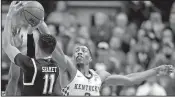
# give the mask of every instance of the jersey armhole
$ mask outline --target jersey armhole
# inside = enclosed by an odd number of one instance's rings
[[[35,80],[37,73],[37,67],[34,59],[32,58],[31,57],[32,62],[34,66],[33,65],[34,69],[34,73],[32,79],[32,81],[28,83],[25,83],[24,80],[24,73],[23,76],[23,84],[26,85],[34,85]]]
[[[75,76],[70,80],[66,86],[60,88],[66,88],[64,87],[68,86],[73,82],[77,75],[79,71],[78,70],[77,68]]]

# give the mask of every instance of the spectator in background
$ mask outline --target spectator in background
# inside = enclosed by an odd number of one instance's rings
[[[128,23],[128,17],[126,13],[118,13],[120,14],[116,15],[116,19],[115,23],[116,21],[116,26],[122,28],[124,30],[126,30]]]
[[[151,63],[151,65],[149,66],[153,67],[158,66],[162,64],[172,64],[173,65],[174,64],[174,60],[175,60],[172,56],[174,52],[174,44],[171,42],[166,42],[162,44],[162,48],[161,49],[155,57]]]
[[[100,92],[101,96],[112,96],[112,91],[111,87],[103,87],[101,90],[101,94]]]
[[[154,31],[156,36],[159,38],[161,37],[161,31],[163,30],[165,26],[163,22],[162,21],[162,17],[160,13],[161,12],[152,12],[150,18],[151,23],[152,21],[153,31]]]
[[[165,89],[157,83],[156,78],[157,77],[151,77],[153,78],[149,78],[146,83],[138,87],[137,91],[136,96],[166,96],[167,95]]]
[[[138,25],[137,27],[136,23],[133,22],[129,23],[129,24],[126,31],[131,37],[131,38],[136,39],[138,29]]]
[[[172,6],[171,11],[169,18],[169,23],[171,30],[172,28],[173,33],[175,33],[175,1]]]
[[[84,26],[82,25],[77,32],[78,32],[76,36],[77,37],[81,37],[85,39],[88,45],[91,50],[92,55],[94,58],[95,54],[95,50],[96,48],[94,42],[91,40],[90,35],[89,28],[86,26]]]
[[[61,33],[60,35],[56,37],[58,44],[63,50],[64,53],[67,54],[69,53],[67,51],[68,45],[70,43],[71,39],[71,35],[68,33]]]
[[[165,43],[166,42],[170,42],[174,44],[174,34],[170,28],[165,28],[162,32],[162,36],[161,39],[162,37],[162,42]]]
[[[109,52],[110,58],[109,60],[112,67],[108,68],[111,70],[108,72],[113,73],[118,73],[116,74],[124,73],[125,63],[126,59],[125,61],[126,57],[125,54],[122,49],[121,47],[121,43],[122,43],[120,38],[118,37],[113,36],[110,41],[110,48]]]
[[[149,20],[148,20],[144,22],[143,22],[141,27],[142,27],[143,30],[144,28],[146,32],[153,32],[154,33],[156,38],[160,39],[161,37],[161,33],[165,26],[166,25],[162,22],[162,18],[160,12],[156,11],[152,11],[150,14]]]
[[[175,13],[171,13],[170,16],[170,21],[169,19],[170,27],[172,30],[174,34],[175,32]]]
[[[149,67],[151,59],[155,56],[154,55],[153,51],[151,47],[152,46],[151,41],[147,34],[145,30],[141,29],[138,31],[137,39],[137,43],[134,45],[132,47],[130,51],[133,52],[134,52],[134,54],[136,57],[136,62],[140,65],[145,69],[147,69]]]
[[[105,13],[99,12],[97,13],[96,13],[94,17],[95,23],[95,25],[90,28],[90,36],[92,40],[95,44],[97,46],[99,42],[104,41],[108,43],[109,43],[110,39],[112,35],[111,29],[112,29],[111,25],[109,23],[108,17]]]
[[[52,24],[56,25],[56,28],[58,25],[58,29],[57,29],[60,33],[64,33],[66,32],[71,34],[71,37],[75,37],[74,34],[75,36],[76,28],[76,16],[73,14],[69,13],[68,9],[68,5],[66,1],[57,1],[56,7],[55,11],[54,11],[51,13],[50,14],[48,17],[47,21],[48,23],[52,23]]]
[[[135,87],[125,87],[120,93],[121,96],[135,96],[136,92],[136,91]]]
[[[1,85],[1,90],[4,91],[6,90],[6,87],[8,83],[8,73],[10,65],[10,63],[8,62],[2,61],[1,66],[2,71],[1,72],[1,83],[2,87]]]
[[[51,12],[47,19],[48,22],[51,23],[60,24],[64,23],[66,19],[69,15],[67,5],[68,4],[64,1],[58,1],[57,0],[56,7],[55,11]]]
[[[57,36],[57,32],[56,28],[54,24],[48,24],[48,28],[51,34],[52,35]]]
[[[127,64],[125,68],[125,74],[135,73],[136,72],[140,72],[145,70],[137,61],[136,52],[132,51],[130,51],[127,55],[127,61],[126,62]]]
[[[105,70],[109,71],[110,66],[111,67],[109,63],[109,44],[106,42],[100,42],[97,46],[96,62],[96,64],[94,65],[94,69],[97,70],[102,69],[100,70]]]
[[[151,2],[152,1],[129,1],[127,5],[126,6],[128,9],[128,15],[129,21],[136,23],[139,28],[141,24],[141,23],[146,20],[147,20],[150,14],[150,10],[153,6]]]
[[[67,49],[67,54],[71,56],[72,54],[72,49],[76,44],[80,44],[85,45],[89,48],[90,48],[92,55],[93,57],[95,54],[95,46],[93,42],[90,38],[89,31],[88,27],[84,26],[81,26],[77,31],[75,37],[76,38],[71,38],[70,43],[69,42],[67,47],[66,51]]]
[[[127,14],[122,12],[123,13],[119,13],[116,17],[116,27],[114,29],[115,33],[117,31],[115,30],[117,27],[117,30],[121,29],[120,32],[122,32],[122,38],[121,36],[122,43],[121,47],[124,52],[127,53],[130,49],[130,42],[132,38],[133,35],[131,35],[135,33],[133,32],[136,31],[135,27],[131,27],[131,25],[129,25],[128,17]],[[131,31],[129,31],[129,29],[128,24],[130,27]]]
[[[152,58],[153,56],[154,58],[154,56],[153,52],[151,48],[151,42],[149,38],[145,37],[144,36],[143,40],[138,43],[138,46],[140,46],[140,48],[136,50],[136,55],[138,64],[140,64],[143,68],[147,70],[150,64],[150,62]]]

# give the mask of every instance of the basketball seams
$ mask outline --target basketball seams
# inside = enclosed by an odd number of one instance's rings
[[[44,10],[37,7],[24,7],[24,9],[27,8],[35,8],[39,9],[44,12]]]
[[[33,14],[26,10],[22,10],[28,12],[30,14],[39,20],[41,20],[39,18],[33,15]]]
[[[30,23],[26,17],[25,11],[29,13],[29,14],[33,16],[37,19],[39,20],[41,19],[39,19],[33,15],[29,12],[25,10],[23,10],[24,16],[25,18],[29,25]]]
[[[29,25],[30,23],[26,17],[24,10],[22,12],[24,15],[25,19],[28,23]]]

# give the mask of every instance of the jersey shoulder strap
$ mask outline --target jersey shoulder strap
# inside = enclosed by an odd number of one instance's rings
[[[93,75],[99,75],[96,73],[97,72],[92,69],[89,70],[91,71]]]

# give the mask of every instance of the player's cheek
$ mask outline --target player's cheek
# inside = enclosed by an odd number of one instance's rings
[[[85,55],[85,59],[89,59],[89,56],[86,52]]]

